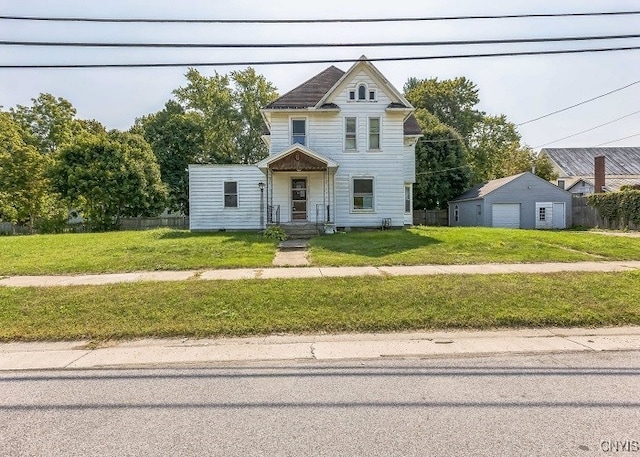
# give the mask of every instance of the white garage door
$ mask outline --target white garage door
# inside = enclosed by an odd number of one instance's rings
[[[520,228],[520,204],[516,203],[494,203],[492,206],[492,227]]]

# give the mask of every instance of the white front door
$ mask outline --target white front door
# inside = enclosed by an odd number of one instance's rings
[[[292,221],[307,221],[307,201],[308,197],[307,192],[307,178],[293,178],[291,181],[291,203],[292,201],[291,210],[291,217]]]
[[[553,229],[566,229],[566,213],[565,209],[566,207],[564,202],[559,203],[553,203],[552,218],[552,225]]]

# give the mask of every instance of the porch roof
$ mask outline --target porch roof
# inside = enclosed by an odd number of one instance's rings
[[[264,172],[269,169],[273,171],[322,171],[329,170],[333,171],[337,170],[339,164],[331,159],[307,148],[299,144],[295,144],[287,149],[277,154],[269,156],[256,164],[259,169]]]

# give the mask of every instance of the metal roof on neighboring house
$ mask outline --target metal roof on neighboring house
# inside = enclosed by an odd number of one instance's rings
[[[543,148],[539,153],[546,154],[557,166],[562,171],[561,177],[574,177],[594,176],[594,158],[598,156],[605,156],[605,172],[607,177],[607,181],[610,181],[610,176],[640,175],[640,147],[607,147],[599,148],[595,147],[593,148]]]
[[[604,190],[610,192],[615,192],[620,190],[624,186],[633,186],[640,185],[640,175],[636,176],[628,176],[621,178],[606,178]],[[567,183],[565,187],[567,191],[576,186],[579,182],[583,181],[593,187],[595,187],[595,179],[590,177],[581,177],[583,178],[578,178],[569,183]]]

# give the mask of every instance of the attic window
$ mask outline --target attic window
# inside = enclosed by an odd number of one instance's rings
[[[360,84],[358,87],[358,100],[362,101],[365,100],[366,100],[366,87],[364,84]]]
[[[349,93],[349,99],[350,101],[354,101],[356,99],[355,94],[355,90],[350,90]]]
[[[376,97],[376,95],[375,90],[369,90],[369,100],[371,101],[375,101]]]

